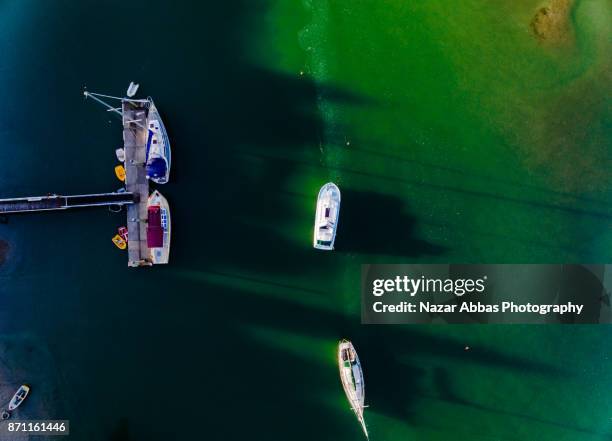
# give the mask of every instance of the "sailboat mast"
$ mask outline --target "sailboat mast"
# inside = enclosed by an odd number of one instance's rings
[[[365,421],[362,415],[360,419],[359,417],[359,420],[361,424],[362,428],[367,439],[369,440],[369,436],[365,423]]]
[[[141,103],[150,103],[150,99],[136,99],[124,98],[101,94],[84,91],[84,96],[87,98],[91,98],[100,104],[107,108],[107,111],[115,113],[119,115],[123,118],[121,107],[114,107],[103,100],[100,97],[118,100],[122,102]],[[133,123],[144,129],[146,127],[140,123],[140,120],[131,120],[129,121],[124,121],[124,123]]]

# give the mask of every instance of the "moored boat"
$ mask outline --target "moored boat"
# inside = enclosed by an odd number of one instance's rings
[[[8,407],[8,411],[12,411],[19,407],[23,402],[29,393],[30,387],[26,385],[21,385],[10,401]]]
[[[164,184],[169,181],[171,162],[171,151],[169,139],[164,125],[157,109],[152,99],[149,98],[149,106],[147,120],[147,131],[148,129],[146,148],[146,168],[147,178],[158,184]]]
[[[112,238],[112,242],[114,243],[116,247],[122,250],[125,250],[127,247],[127,242],[121,235],[117,234]]]
[[[339,188],[333,183],[327,183],[320,189],[317,200],[314,230],[313,244],[314,248],[324,250],[333,250],[336,234],[339,216],[341,197]]]
[[[346,395],[351,407],[363,429],[366,438],[369,438],[363,414],[365,406],[365,386],[363,377],[363,373],[359,359],[354,347],[350,341],[344,339],[339,342],[338,351],[338,359],[341,381]]]
[[[150,261],[154,264],[167,264],[169,260],[171,232],[171,221],[169,204],[166,199],[159,191],[155,190],[148,198],[147,211],[147,243],[150,253]]]
[[[140,85],[134,82],[130,82],[129,86],[126,93],[129,98],[130,98],[134,97],[138,90],[139,86]]]
[[[114,171],[115,169],[115,174],[117,178],[118,179],[123,182],[125,181],[126,177],[126,173],[125,169],[123,165],[116,165]]]

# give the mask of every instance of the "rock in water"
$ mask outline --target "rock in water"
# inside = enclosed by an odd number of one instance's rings
[[[555,44],[567,43],[573,41],[573,33],[570,25],[571,13],[574,0],[550,0],[548,4],[539,8],[532,20],[530,24],[534,36],[540,41]]]

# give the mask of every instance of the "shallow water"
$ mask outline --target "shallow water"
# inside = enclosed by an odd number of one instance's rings
[[[5,350],[0,381],[4,389],[29,380],[34,390],[20,416],[69,418],[74,440],[181,439],[211,439],[355,439],[362,434],[339,385],[334,349],[343,336],[354,341],[365,369],[367,420],[372,439],[601,440],[612,434],[610,415],[610,328],[606,326],[546,327],[515,326],[421,327],[359,325],[359,272],[361,263],[426,262],[608,262],[612,256],[610,173],[611,112],[610,107],[611,6],[606,0],[577,1],[571,15],[573,43],[559,47],[540,44],[528,26],[540,3],[530,0],[494,5],[468,0],[459,7],[453,2],[239,1],[191,6],[158,2],[34,2],[0,2],[0,87],[1,196],[115,190],[114,150],[121,142],[120,122],[80,96],[82,89],[120,94],[133,79],[157,101],[173,141],[173,182],[160,189],[173,206],[172,266],[139,271],[126,268],[126,258],[109,240],[125,218],[103,210],[14,217],[0,228],[0,239],[10,242],[10,254],[0,270],[0,330]],[[336,253],[315,253],[310,246],[316,191],[329,179],[339,183],[343,199]],[[127,28],[137,32],[128,39],[122,34]]]

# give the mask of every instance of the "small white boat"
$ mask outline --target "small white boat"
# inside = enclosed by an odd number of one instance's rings
[[[28,395],[30,390],[29,386],[23,384],[17,391],[12,398],[9,403],[8,408],[9,411],[13,411],[20,406]]]
[[[171,162],[171,151],[169,139],[164,125],[158,112],[153,100],[149,98],[149,106],[147,120],[147,127],[148,131],[146,147],[146,168],[147,178],[158,184],[164,184],[169,181]]]
[[[339,342],[338,353],[338,359],[341,381],[346,395],[351,407],[362,427],[366,438],[369,438],[363,414],[365,406],[364,404],[365,398],[365,387],[361,365],[354,347],[350,341],[344,339]]]
[[[339,188],[333,183],[326,183],[320,190],[317,201],[313,243],[314,248],[324,250],[333,250],[339,216],[341,197]]]
[[[127,90],[127,96],[130,98],[134,97],[138,90],[139,86],[139,84],[132,82],[131,82]]]
[[[125,162],[125,151],[123,148],[119,148],[115,151],[118,161],[123,162]]]
[[[147,211],[147,245],[149,249],[151,263],[156,264],[167,264],[169,260],[171,232],[171,221],[169,204],[166,199],[159,191],[155,190],[148,198]]]

